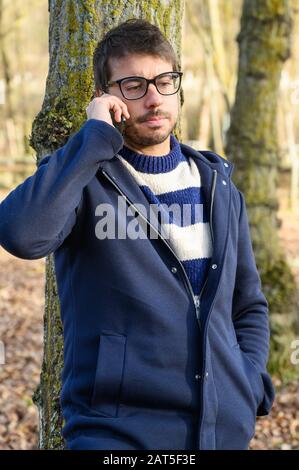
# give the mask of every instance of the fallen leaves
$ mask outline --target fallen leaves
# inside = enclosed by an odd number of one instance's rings
[[[33,449],[38,447],[38,412],[36,407],[32,402],[32,395],[38,383],[42,359],[43,326],[44,290],[44,260],[26,261],[12,257],[0,247],[0,338],[5,348],[5,364],[0,366],[0,449]]]
[[[258,450],[269,449],[275,449],[286,450],[299,449],[299,383],[295,381],[283,386],[279,380],[274,378],[273,380],[276,388],[276,398],[273,407],[269,416],[261,417],[257,417],[256,431],[254,439],[251,442],[250,448]]]

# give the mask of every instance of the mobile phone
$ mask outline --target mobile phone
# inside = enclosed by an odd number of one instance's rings
[[[117,124],[121,124],[119,126],[119,130],[121,133],[122,134],[123,134],[125,127],[126,118],[125,118],[123,114],[121,116],[121,122]]]
[[[125,125],[126,119],[122,113],[121,118],[121,122],[119,122],[115,121],[114,116],[114,112],[110,111],[111,116],[113,124],[119,131],[122,135],[123,134]]]

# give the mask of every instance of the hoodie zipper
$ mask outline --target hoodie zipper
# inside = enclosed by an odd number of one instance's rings
[[[217,176],[217,170],[213,170],[213,178],[211,192],[211,198],[210,211],[209,222],[210,232],[211,236],[212,246],[214,246],[214,237],[212,223],[213,209],[214,199],[214,195],[216,186]],[[208,279],[207,275],[203,286],[198,297],[197,308],[197,312],[200,317],[200,301],[205,287]]]
[[[184,267],[181,262],[172,248],[166,240],[159,231],[149,221],[130,200],[122,190],[117,184],[103,168],[101,170],[103,174],[110,182],[127,202],[129,203],[142,218],[159,236],[169,249],[179,264],[183,273],[184,277],[185,284],[188,290],[192,297],[193,304],[195,309],[196,316],[200,330],[201,330],[200,315],[200,299],[207,281],[206,278],[204,285],[201,290],[200,294],[198,298],[196,298],[191,284],[188,277]],[[217,171],[213,170],[214,173],[213,178],[210,213],[211,218],[213,207],[214,195],[216,184]],[[213,233],[211,225],[212,219],[210,219],[210,224],[211,236],[213,240]]]

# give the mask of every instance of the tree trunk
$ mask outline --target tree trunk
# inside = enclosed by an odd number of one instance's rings
[[[271,304],[272,311],[285,312],[286,301],[293,289],[293,283],[290,271],[284,260],[278,241],[278,223],[276,215],[278,204],[276,192],[278,180],[278,156],[279,152],[276,123],[278,87],[283,64],[289,55],[291,20],[289,0],[274,1],[264,0],[258,2],[245,0],[241,24],[241,31],[238,38],[240,50],[239,59],[239,70],[236,99],[232,114],[232,118],[227,140],[227,156],[237,164],[234,177],[239,188],[245,193],[249,214],[256,257]]]
[[[30,143],[37,153],[37,161],[65,144],[71,133],[77,132],[86,119],[85,109],[93,92],[92,54],[97,41],[112,27],[130,18],[144,18],[158,25],[171,42],[180,62],[181,40],[181,30],[184,7],[183,1],[165,0],[127,1],[108,2],[101,0],[89,0],[74,2],[70,0],[49,0],[50,23],[49,28],[49,44],[50,62],[44,101],[40,112],[33,123]],[[60,380],[63,363],[63,337],[53,260],[53,254],[46,259],[46,302],[44,322],[44,355],[40,384],[34,395],[34,400],[40,410],[40,447],[44,449],[62,449],[65,445],[61,436],[62,419],[59,401],[60,391]],[[184,97],[181,92],[181,104]],[[177,136],[181,130],[178,126]]]
[[[295,281],[279,244],[278,233],[279,222],[277,218],[278,201],[277,197],[279,150],[277,138],[277,106],[279,83],[283,65],[290,53],[290,41],[292,12],[290,0],[244,0],[240,34],[238,38],[239,48],[239,62],[238,79],[235,104],[231,116],[231,124],[227,137],[226,155],[236,164],[234,179],[238,186],[245,194],[248,208],[252,237],[257,263],[262,279],[264,291],[268,299],[272,318],[282,313],[291,313],[295,307]]]

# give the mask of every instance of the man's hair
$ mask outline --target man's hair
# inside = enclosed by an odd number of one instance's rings
[[[145,20],[132,18],[109,30],[98,43],[94,51],[93,58],[93,68],[95,85],[96,89],[100,89],[107,92],[106,86],[112,75],[108,59],[115,58],[122,58],[130,54],[146,54],[162,58],[172,64],[173,70],[179,71],[176,55],[170,43],[162,33],[158,27]]]

